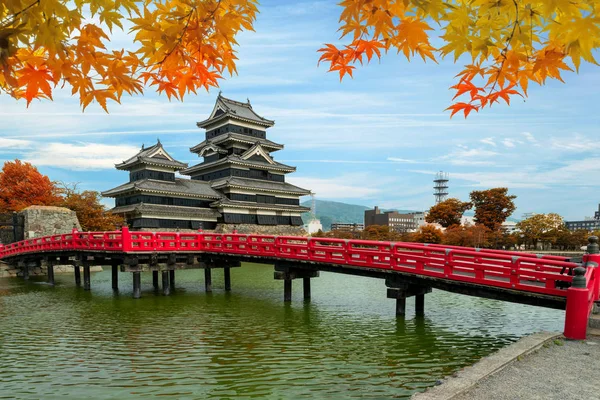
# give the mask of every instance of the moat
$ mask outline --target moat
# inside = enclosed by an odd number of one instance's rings
[[[142,274],[143,297],[137,300],[132,299],[130,274],[121,274],[120,294],[112,294],[110,270],[92,274],[92,292],[75,287],[72,274],[56,275],[56,287],[45,284],[45,277],[32,277],[30,281],[13,278],[0,279],[0,398],[138,398],[150,396],[167,396],[173,398],[403,398],[434,384],[437,380],[527,334],[541,330],[561,331],[565,312],[453,294],[436,290],[427,296],[425,318],[416,318],[410,306],[405,320],[396,318],[393,301],[385,299],[385,285],[381,280],[326,273],[312,280],[312,302],[303,303],[301,290],[295,290],[292,303],[284,304],[282,297],[282,282],[273,280],[273,267],[264,265],[244,264],[232,270],[232,292],[224,292],[221,271],[213,273],[213,293],[204,293],[202,270],[177,271],[175,292],[168,297],[153,293],[150,273]]]

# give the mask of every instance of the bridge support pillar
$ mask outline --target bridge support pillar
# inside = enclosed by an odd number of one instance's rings
[[[84,290],[88,291],[91,290],[91,284],[90,269],[90,265],[86,263],[83,267],[84,283]]]
[[[206,268],[204,269],[205,277],[205,291],[208,292],[212,292],[212,279],[211,268]]]
[[[173,269],[169,270],[169,281],[171,290],[174,291],[175,289],[175,271],[176,270]]]
[[[304,277],[303,280],[303,290],[304,300],[310,300],[311,298],[311,281],[309,277]]]
[[[54,265],[52,261],[48,261],[47,264],[47,280],[50,285],[55,285],[54,269]]]
[[[112,288],[114,291],[118,291],[118,272],[119,267],[118,264],[113,263],[111,267],[112,269],[112,276],[111,274],[112,282]]]
[[[162,279],[163,295],[167,296],[170,295],[169,275],[169,272],[167,271],[162,271]]]
[[[231,291],[231,271],[230,267],[226,267],[223,269],[224,273],[224,279],[225,291]]]
[[[415,296],[415,314],[419,316],[424,315],[424,302],[425,294],[429,293],[432,291],[431,287],[425,286],[399,281],[392,278],[386,279],[387,293],[387,297],[391,299],[396,299],[396,316],[405,316],[406,312],[406,298]]]
[[[415,296],[415,311],[416,315],[420,316],[424,315],[424,308],[425,294],[419,294]]]
[[[284,280],[284,302],[291,302],[292,300],[292,279],[288,278]]]
[[[158,271],[154,270],[156,271],[152,271],[153,288],[156,290],[160,289],[159,288],[159,280]]]
[[[133,298],[138,299],[141,297],[141,273],[139,272],[133,272]]]
[[[319,271],[310,269],[299,268],[291,264],[283,263],[277,263],[275,266],[274,279],[284,281],[284,301],[289,303],[292,299],[292,281],[295,279],[303,279],[303,292],[305,300],[310,300],[311,296],[311,284],[310,279],[319,276]]]
[[[73,267],[74,271],[74,275],[75,281],[76,286],[79,287],[81,286],[81,276],[80,269],[79,265],[74,265]]]

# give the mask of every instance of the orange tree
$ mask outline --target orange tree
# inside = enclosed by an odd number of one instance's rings
[[[492,189],[470,192],[470,198],[475,208],[475,215],[474,219],[477,224],[481,224],[492,230],[498,230],[503,222],[513,213],[516,208],[514,203],[515,195],[508,195],[508,188],[494,188]]]
[[[420,227],[417,231],[411,235],[411,241],[422,243],[428,243],[437,244],[442,243],[443,236],[443,232],[438,228],[434,226],[430,225],[425,225]]]
[[[472,204],[468,202],[462,202],[455,198],[450,198],[431,207],[425,219],[429,223],[437,223],[446,228],[452,225],[459,225],[461,222],[461,218],[464,212],[472,207]]]
[[[13,162],[5,162],[0,175],[0,212],[6,212],[19,211],[31,205],[56,205],[60,202],[59,191],[55,184],[46,176],[40,173],[35,166],[29,163],[16,160]]]
[[[64,196],[60,204],[62,206],[75,211],[83,231],[105,231],[114,230],[122,226],[125,222],[122,217],[106,211],[105,206],[100,203],[101,197],[100,192],[94,191],[86,191],[78,192],[75,185],[68,186],[63,184],[63,192]]]
[[[51,98],[54,87],[67,83],[80,99],[83,109],[94,100],[105,109],[107,100],[119,101],[122,95],[141,93],[146,83],[170,97],[181,98],[187,93],[217,85],[224,72],[236,73],[235,37],[241,30],[252,30],[257,11],[257,0],[143,0],[2,0],[0,11],[0,88],[17,99]],[[578,69],[582,61],[597,64],[592,52],[600,47],[600,1],[594,0],[341,0],[340,33],[349,43],[342,45],[326,44],[321,50],[321,60],[342,77],[352,74],[357,65],[381,57],[389,51],[401,53],[409,60],[416,56],[434,61],[450,55],[455,61],[469,59],[453,86],[456,102],[449,107],[453,114],[462,111],[465,115],[500,101],[510,102],[512,96],[526,96],[530,82],[544,84],[547,79],[562,80],[561,71]],[[108,32],[129,26],[134,41],[129,50],[107,50]],[[441,36],[441,45],[436,49],[431,42],[433,36]]]

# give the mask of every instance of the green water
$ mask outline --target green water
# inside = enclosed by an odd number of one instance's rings
[[[252,398],[292,399],[297,398],[405,398],[434,384],[439,379],[526,334],[541,330],[561,330],[564,312],[469,297],[436,291],[426,296],[426,318],[414,318],[414,300],[408,300],[406,321],[394,317],[394,302],[385,298],[385,286],[382,280],[325,273],[312,281],[312,302],[303,303],[301,281],[295,281],[293,303],[283,304],[283,281],[273,281],[273,266],[246,264],[232,271],[232,293],[223,292],[222,272],[213,270],[213,293],[204,293],[203,271],[177,271],[175,293],[170,297],[154,294],[150,274],[142,274],[143,298],[131,299],[131,274],[120,274],[120,294],[112,294],[109,271],[92,274],[92,292],[75,287],[72,275],[56,275],[56,287],[45,284],[42,278],[25,281],[16,278],[0,279],[0,398],[60,398],[83,399],[160,397],[205,399]]]

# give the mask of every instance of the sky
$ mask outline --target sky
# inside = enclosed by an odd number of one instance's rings
[[[238,36],[238,75],[222,81],[219,88],[186,96],[184,102],[171,101],[148,88],[143,96],[123,97],[122,104],[109,103],[110,115],[94,104],[82,113],[78,99],[70,96],[70,89],[56,90],[53,101],[35,101],[29,106],[4,94],[0,95],[0,161],[19,159],[30,161],[53,180],[79,184],[80,189],[104,191],[128,181],[128,173],[115,170],[113,165],[134,155],[142,145],[154,145],[158,137],[172,157],[192,165],[202,161],[188,149],[204,139],[204,132],[195,124],[209,116],[220,89],[225,97],[243,101],[249,98],[257,114],[277,122],[267,133],[267,138],[285,145],[285,149],[272,154],[277,161],[298,167],[286,180],[315,192],[316,198],[386,208],[426,210],[434,204],[432,177],[438,170],[450,173],[449,196],[467,200],[470,191],[502,186],[517,196],[515,218],[530,212],[557,212],[570,221],[593,215],[600,201],[600,90],[600,67],[583,64],[579,74],[564,73],[565,84],[550,81],[545,87],[530,86],[528,99],[514,99],[510,107],[501,104],[471,115],[466,120],[457,114],[452,120],[444,109],[451,104],[454,76],[462,69],[462,59],[455,65],[451,57],[437,64],[390,54],[356,71],[353,78],[340,82],[337,73],[328,73],[325,65],[318,66],[318,49],[325,43],[338,43],[338,19],[341,8],[333,1],[290,1],[262,0],[254,32],[244,32]],[[114,31],[111,46],[118,48],[132,46],[127,32]],[[113,206],[113,199],[105,199],[107,205]]]

